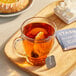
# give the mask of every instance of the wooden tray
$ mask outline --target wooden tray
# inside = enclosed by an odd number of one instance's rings
[[[75,70],[76,62],[76,49],[67,51],[63,51],[57,40],[56,39],[54,47],[51,53],[50,52],[50,56],[53,55],[55,56],[56,63],[56,67],[53,68],[48,70],[46,67],[46,65],[42,66],[43,67],[36,66],[32,66],[26,63],[24,58],[21,57],[21,58],[14,54],[12,44],[13,46],[13,42],[15,38],[21,35],[21,33],[19,29],[10,39],[6,45],[5,48],[5,53],[6,55],[11,61],[24,70],[28,72],[34,76],[34,75],[41,76],[65,76],[70,73],[74,68]],[[60,1],[55,1],[57,2],[54,2],[50,4],[45,8],[39,12],[36,16],[46,17],[47,18],[51,20],[49,21],[54,21],[56,23],[57,27],[58,30],[63,29],[76,28],[76,22],[73,23],[68,25],[66,24],[61,20],[54,14],[54,9],[59,2]]]

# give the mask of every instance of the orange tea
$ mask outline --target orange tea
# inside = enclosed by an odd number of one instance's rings
[[[53,36],[55,32],[55,30],[53,26],[49,24],[45,23],[29,23],[31,24],[26,24],[28,25],[24,26],[22,33],[23,31],[24,37],[25,37],[27,38],[23,40],[23,45],[25,49],[26,55],[27,55],[29,60],[31,63],[31,64],[36,65],[41,65],[45,64],[45,60],[49,52],[53,46],[54,41],[54,37]]]

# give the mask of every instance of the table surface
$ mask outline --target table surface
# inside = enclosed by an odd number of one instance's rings
[[[28,18],[32,17],[42,9],[50,3],[56,0],[33,0],[33,1],[30,7],[27,9],[26,10],[24,13],[18,16],[7,18],[0,18],[0,75],[3,76],[31,76],[29,74],[23,71],[11,62],[10,63],[9,58],[8,60],[4,53],[4,47],[8,40],[12,35],[14,33],[19,29],[24,20],[28,19]],[[76,76],[76,70],[74,70],[71,74],[70,76]]]

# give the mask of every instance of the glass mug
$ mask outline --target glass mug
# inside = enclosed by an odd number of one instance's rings
[[[43,17],[33,17],[31,18],[30,18],[24,21],[22,25],[20,31],[21,29],[21,36],[15,39],[14,42],[14,46],[15,50],[18,55],[22,55],[22,54],[18,52],[17,46],[16,43],[17,45],[19,41],[22,41],[22,46],[18,47],[21,48],[23,45],[24,50],[21,50],[21,52],[24,51],[25,53],[23,56],[25,57],[27,62],[31,64],[36,66],[40,66],[45,64],[45,60],[47,56],[52,48],[54,44],[55,33],[56,29],[56,25],[48,19]]]

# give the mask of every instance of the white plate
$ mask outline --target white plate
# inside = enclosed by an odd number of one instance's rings
[[[29,0],[29,4],[22,10],[18,12],[14,13],[0,13],[0,17],[10,17],[19,15],[24,12],[26,11],[26,10],[31,4],[33,0]]]

